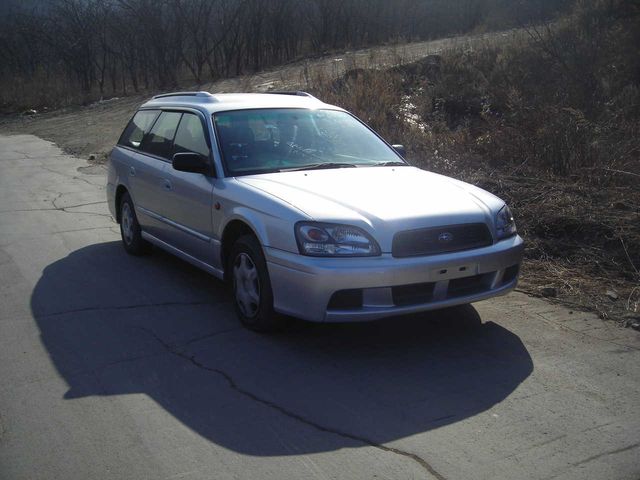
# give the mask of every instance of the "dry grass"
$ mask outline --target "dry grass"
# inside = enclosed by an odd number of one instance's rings
[[[525,175],[509,176],[493,171],[489,174],[478,172],[468,180],[499,195],[511,204],[517,218],[520,232],[527,242],[526,259],[522,279],[523,288],[536,293],[540,287],[552,286],[557,289],[560,298],[598,311],[603,318],[622,318],[625,313],[639,312],[640,261],[640,189],[626,185],[613,185],[597,191],[587,182],[552,175],[533,177]],[[612,293],[618,295],[617,299],[609,298]]]

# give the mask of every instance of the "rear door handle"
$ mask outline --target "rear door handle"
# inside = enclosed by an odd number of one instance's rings
[[[136,175],[136,171],[134,167],[132,165],[130,168],[130,176],[134,176]]]
[[[165,190],[170,190],[172,189],[172,185],[169,179],[164,179],[163,185]]]

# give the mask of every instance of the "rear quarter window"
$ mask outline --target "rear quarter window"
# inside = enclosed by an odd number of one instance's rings
[[[127,126],[119,139],[118,144],[129,148],[140,149],[144,135],[148,133],[157,117],[160,111],[156,110],[141,110],[136,113]]]

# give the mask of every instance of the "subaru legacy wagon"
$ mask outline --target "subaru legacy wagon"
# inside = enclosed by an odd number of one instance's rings
[[[144,254],[154,244],[230,283],[238,317],[246,327],[263,332],[281,327],[286,315],[317,322],[361,321],[470,303],[507,293],[516,286],[524,247],[509,207],[501,199],[475,186],[412,166],[404,160],[404,147],[388,143],[348,111],[321,101],[301,91],[272,94],[210,94],[206,92],[180,92],[156,96],[141,106],[130,121],[110,155],[107,194],[110,211],[119,224],[125,250],[134,255]]]

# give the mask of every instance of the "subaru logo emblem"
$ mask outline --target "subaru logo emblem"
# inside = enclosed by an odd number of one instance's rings
[[[442,243],[448,243],[452,241],[453,239],[453,234],[449,232],[441,232],[438,237],[438,241]]]

